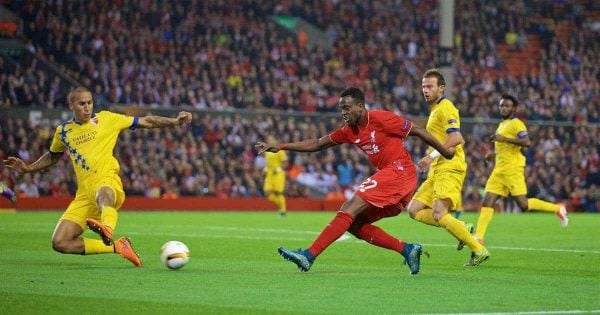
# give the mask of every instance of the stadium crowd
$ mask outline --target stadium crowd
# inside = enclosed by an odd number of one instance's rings
[[[305,116],[260,115],[252,118],[238,115],[207,115],[199,115],[188,128],[163,130],[139,130],[122,133],[115,153],[121,162],[124,186],[128,195],[143,195],[156,198],[174,198],[178,196],[217,196],[221,198],[263,196],[262,188],[264,161],[263,156],[257,156],[252,144],[272,134],[282,135],[281,141],[294,141],[311,137],[319,137],[340,124],[340,119],[336,117],[317,118]],[[600,205],[600,182],[598,146],[599,129],[587,126],[570,127],[550,126],[530,126],[530,132],[535,144],[527,152],[527,182],[531,196],[553,201],[567,201],[575,210],[596,212]],[[285,194],[291,197],[309,196],[312,188],[331,198],[342,198],[344,190],[350,191],[373,172],[363,155],[350,146],[340,146],[335,149],[311,154],[296,154],[290,151],[289,182]],[[0,159],[12,154],[29,162],[46,152],[56,123],[43,119],[37,126],[20,119],[4,119],[0,120]],[[485,183],[492,167],[483,162],[485,154],[492,146],[486,140],[487,131],[493,131],[494,124],[485,124],[485,128],[474,128],[483,124],[470,125],[471,132],[465,133],[467,158],[469,167],[464,189],[464,207],[468,210],[476,209],[481,201]],[[61,196],[73,194],[75,190],[74,177],[66,155],[57,166],[44,173],[28,174],[14,187],[21,196]],[[424,153],[425,145],[410,138],[406,143],[416,162]],[[1,172],[0,180],[15,186],[14,178],[5,167]]]
[[[419,93],[420,73],[435,64],[439,29],[437,0],[387,2],[383,1],[291,1],[239,0],[227,3],[206,1],[97,1],[16,1],[8,4],[24,21],[28,48],[43,58],[58,64],[61,70],[80,83],[93,89],[98,105],[120,103],[147,106],[211,108],[223,110],[235,108],[262,108],[299,111],[335,111],[337,92],[350,85],[362,87],[370,103],[416,115],[426,115],[428,110]],[[600,122],[598,94],[600,70],[596,67],[599,48],[598,34],[593,28],[591,14],[598,5],[593,1],[478,1],[458,0],[455,8],[456,20],[454,66],[456,77],[453,93],[464,117],[493,117],[493,110],[488,105],[494,103],[502,92],[514,93],[525,105],[524,114],[531,119]],[[38,63],[29,60],[22,69],[4,72],[0,77],[0,105],[11,106],[61,107],[69,85],[57,77],[52,79],[40,72]],[[539,36],[544,47],[534,62],[538,63],[539,73],[525,71],[516,78],[502,71],[504,63],[497,48],[505,42],[519,49],[528,45],[527,36]],[[304,45],[284,32],[268,18],[274,14],[299,16],[319,27],[334,44],[332,50]],[[570,21],[578,27],[566,43],[555,35],[556,22]]]
[[[180,1],[27,1],[13,1],[6,5],[23,19],[26,49],[37,56],[0,57],[0,107],[64,108],[69,85],[65,75],[93,90],[97,109],[118,103],[143,107],[214,109],[224,111],[236,109],[267,109],[276,113],[249,117],[237,115],[197,118],[188,130],[137,131],[123,134],[117,152],[123,163],[124,184],[129,195],[168,196],[189,195],[262,196],[262,157],[256,155],[251,145],[274,130],[287,141],[323,135],[340,123],[337,119],[316,120],[301,115],[277,116],[279,112],[336,112],[337,94],[348,85],[358,86],[366,92],[367,102],[374,108],[387,109],[415,117],[429,114],[420,92],[421,72],[437,63],[438,23],[437,1],[293,1],[239,0],[224,2],[188,0]],[[535,146],[528,150],[528,184],[532,195],[548,200],[569,200],[577,210],[598,211],[598,139],[600,70],[597,66],[600,42],[589,12],[599,12],[595,1],[528,1],[456,0],[453,96],[463,117],[496,118],[494,105],[503,91],[517,95],[523,105],[522,114],[530,120],[568,121],[575,125],[529,126]],[[304,196],[317,192],[337,197],[371,173],[364,158],[347,147],[308,155],[290,154],[288,196]],[[29,161],[44,152],[57,122],[45,120],[35,126],[26,121],[2,118],[1,155],[16,155]],[[468,125],[467,156],[470,167],[465,186],[465,208],[479,203],[490,167],[480,162],[490,145],[484,140],[496,127],[491,124]],[[67,195],[75,189],[66,159],[47,173],[26,176],[16,189],[26,195]],[[333,50],[305,45],[269,19],[274,14],[299,16],[321,29],[333,43]],[[540,72],[525,71],[515,78],[508,72],[498,47],[509,43],[513,49],[524,49],[532,35],[541,38],[542,50],[535,60]],[[556,22],[572,22],[578,27],[564,43],[556,34]],[[418,159],[424,151],[424,145],[408,140],[409,148]],[[49,71],[41,61],[54,63],[64,77]],[[14,181],[4,168],[0,180]]]

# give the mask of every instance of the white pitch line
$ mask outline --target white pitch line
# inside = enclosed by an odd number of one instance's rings
[[[526,315],[549,314],[581,314],[600,313],[600,310],[564,310],[562,311],[541,311],[519,312],[505,312],[483,313],[424,313],[421,315],[460,315],[458,314],[467,315]]]
[[[213,226],[208,227],[203,227],[203,229],[210,230],[214,230],[237,231],[259,232],[274,233],[282,233],[299,234],[303,234],[318,235],[319,232],[310,231],[296,230],[282,229],[264,228],[249,228],[231,227]]]
[[[139,235],[166,236],[183,239],[184,238],[203,238],[226,239],[231,239],[254,240],[267,240],[300,241],[305,241],[305,238],[283,237],[284,238],[275,236],[271,237],[257,236],[239,235],[233,234],[222,235],[216,234],[208,234],[192,233],[194,234],[186,233],[158,232],[147,233],[135,232],[128,232],[127,235]]]
[[[176,236],[192,238],[202,237],[211,238],[231,238],[240,239],[263,240],[298,241],[304,241],[308,239],[304,238],[283,236],[256,236],[254,235],[250,236],[230,234],[225,235],[203,234],[155,233],[151,235],[161,235]],[[201,229],[208,230],[236,232],[243,233],[243,232],[262,233],[296,234],[303,235],[317,235],[320,233],[315,231],[298,230],[261,228],[228,227],[218,226],[212,226],[210,227],[201,227]],[[554,252],[600,254],[600,250],[583,250],[569,249],[547,248],[519,247],[499,246],[489,246],[490,249],[525,251]],[[356,243],[365,243],[364,241],[356,239],[346,233],[335,242],[342,241]],[[421,245],[433,247],[454,247],[457,245],[451,244],[436,244],[424,243]],[[134,233],[137,234],[147,234],[145,233]]]
[[[600,254],[600,251],[592,250],[587,250],[565,249],[542,248],[524,247],[519,247],[497,246],[486,246],[490,249],[512,250],[521,251],[529,251],[552,252],[560,252],[577,253],[581,253]],[[423,243],[422,245],[426,246],[439,247],[456,247],[456,245],[442,244],[429,244]]]

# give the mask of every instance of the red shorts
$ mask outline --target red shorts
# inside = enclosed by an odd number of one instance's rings
[[[354,193],[371,205],[360,215],[368,217],[368,221],[373,222],[377,221],[382,218],[396,216],[407,206],[416,190],[418,181],[416,169],[414,166],[405,168],[399,171],[395,166],[391,166],[378,171],[364,181]]]

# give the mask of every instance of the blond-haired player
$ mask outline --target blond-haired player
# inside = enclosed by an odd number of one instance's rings
[[[449,213],[459,208],[461,204],[463,182],[466,175],[467,166],[463,146],[464,141],[460,131],[460,119],[458,110],[451,101],[444,96],[445,86],[445,80],[442,74],[436,69],[430,69],[425,72],[422,79],[422,90],[425,100],[431,105],[430,114],[425,129],[447,148],[454,148],[456,153],[452,159],[446,159],[436,151],[432,151],[418,162],[418,166],[422,169],[430,168],[427,179],[421,185],[408,206],[408,210],[412,218],[423,223],[444,228],[457,239],[471,248],[472,253],[471,258],[466,265],[473,266],[478,265],[489,258],[491,253],[472,236],[465,223],[455,218]]]
[[[28,164],[16,157],[10,157],[3,162],[10,168],[20,173],[27,173],[39,171],[55,165],[66,151],[69,155],[76,175],[78,185],[76,195],[58,222],[52,237],[52,248],[59,253],[88,255],[110,253],[116,253],[130,261],[136,266],[141,267],[141,260],[132,247],[129,239],[125,236],[114,241],[113,236],[118,216],[117,211],[124,202],[125,196],[119,174],[119,163],[113,155],[113,151],[120,132],[126,129],[171,127],[184,124],[191,121],[191,114],[187,112],[180,112],[177,118],[171,118],[156,116],[132,117],[106,111],[94,113],[94,103],[90,90],[84,87],[75,87],[68,95],[68,104],[75,117],[60,124],[56,129],[48,152],[43,155],[35,162]],[[87,227],[99,234],[102,240],[81,237]]]
[[[475,236],[483,243],[488,226],[493,216],[494,210],[493,206],[499,197],[506,197],[509,193],[515,200],[522,211],[535,210],[555,213],[559,219],[562,227],[567,227],[569,222],[565,206],[548,202],[535,198],[527,198],[527,188],[525,178],[525,169],[526,159],[520,150],[531,145],[526,126],[515,114],[517,110],[518,102],[516,98],[504,93],[498,105],[500,113],[503,119],[491,139],[494,143],[495,152],[486,156],[488,160],[495,159],[495,166],[485,186],[485,195],[478,221]]]

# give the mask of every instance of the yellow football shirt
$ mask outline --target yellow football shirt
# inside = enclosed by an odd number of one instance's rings
[[[120,167],[117,160],[113,155],[113,151],[120,132],[124,129],[129,128],[134,129],[138,123],[138,117],[131,117],[106,111],[102,111],[94,115],[87,123],[82,124],[72,119],[61,124],[56,128],[52,142],[50,146],[50,152],[56,154],[67,151],[69,154],[77,178],[79,189],[87,184],[109,175],[117,175]]]
[[[460,131],[460,119],[458,110],[451,101],[444,97],[433,106],[432,106],[426,127],[426,130],[430,133],[442,144],[447,140],[449,133]],[[461,143],[455,147],[456,151],[453,159],[449,160],[441,156],[434,160],[431,164],[431,170],[436,171],[450,169],[466,170],[467,166],[463,146]]]
[[[495,151],[495,168],[499,170],[504,170],[515,169],[518,167],[524,167],[526,163],[526,158],[521,152],[521,146],[505,142],[494,141]],[[495,133],[504,137],[512,139],[522,138],[528,135],[526,126],[521,120],[515,117],[504,120],[500,123]]]
[[[282,167],[283,162],[287,160],[287,154],[282,150],[281,150],[276,153],[268,152],[265,153],[266,162],[266,166],[265,169],[267,174],[279,173],[283,170]]]

